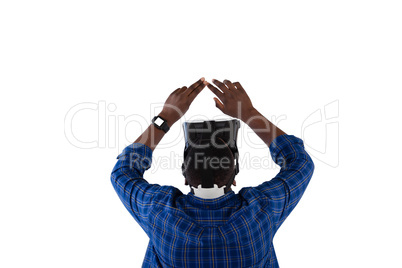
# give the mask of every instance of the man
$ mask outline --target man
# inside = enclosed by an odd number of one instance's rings
[[[147,234],[150,239],[142,267],[279,267],[272,242],[275,233],[300,200],[312,176],[314,169],[313,161],[304,149],[303,141],[292,135],[288,135],[259,113],[253,106],[247,94],[240,83],[236,82],[212,80],[215,86],[201,78],[188,88],[184,87],[176,89],[167,99],[158,119],[165,121],[151,124],[134,143],[126,147],[120,155],[111,175],[111,180],[115,190],[126,208]],[[193,191],[184,196],[176,187],[148,183],[143,177],[143,172],[150,167],[153,151],[170,127],[181,118],[195,98],[206,85],[216,95],[214,99],[217,108],[227,115],[240,119],[253,129],[269,148],[273,161],[281,167],[280,171],[274,178],[255,187],[244,187],[236,194],[229,188],[225,192],[205,199]],[[225,184],[231,177],[229,171],[233,169],[233,163],[229,161],[226,171],[222,172],[215,182],[219,187]],[[200,180],[193,172],[186,170],[185,184],[197,189]],[[230,155],[227,150],[214,154],[221,158]],[[232,185],[237,185],[234,179]]]

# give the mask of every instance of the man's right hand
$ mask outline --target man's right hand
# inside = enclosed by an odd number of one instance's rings
[[[204,83],[217,97],[214,98],[215,103],[217,108],[219,109],[224,113],[228,115],[246,122],[250,116],[252,116],[256,110],[255,110],[249,97],[239,82],[235,82],[233,83],[228,80],[224,80],[223,83],[213,78],[212,81],[218,88],[214,86],[206,81]]]
[[[239,82],[232,83],[228,80],[224,80],[223,83],[213,78],[213,83],[219,88],[217,88],[205,81],[203,82],[218,98],[214,98],[216,105],[216,107],[226,114],[239,119],[246,123],[249,127],[253,129],[256,134],[269,146],[275,138],[286,133],[276,126],[256,110],[253,106],[249,97]]]

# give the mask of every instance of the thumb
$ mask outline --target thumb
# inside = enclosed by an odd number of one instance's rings
[[[217,108],[221,110],[223,113],[224,106],[220,101],[218,98],[215,97],[213,98],[215,102]]]

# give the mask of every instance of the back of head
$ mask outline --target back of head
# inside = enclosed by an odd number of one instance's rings
[[[220,187],[227,185],[232,178],[235,167],[235,162],[233,154],[228,145],[220,138],[216,138],[215,142],[211,142],[208,140],[198,140],[195,145],[190,148],[184,160],[185,164],[184,174],[190,186],[197,187],[202,183],[203,178],[207,177],[212,178],[214,183],[208,187],[213,187],[213,184],[216,184]]]

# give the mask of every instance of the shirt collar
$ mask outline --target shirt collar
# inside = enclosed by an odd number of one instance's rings
[[[211,199],[204,199],[196,196],[191,192],[190,191],[187,195],[187,199],[193,206],[201,208],[210,209],[217,209],[230,205],[234,205],[238,200],[238,198],[234,191],[232,190],[227,193],[217,198]]]

